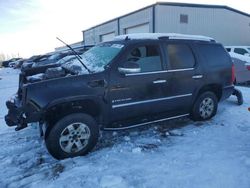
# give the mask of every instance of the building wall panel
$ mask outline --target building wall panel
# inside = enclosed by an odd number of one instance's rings
[[[129,28],[144,24],[149,24],[150,31],[148,32],[153,32],[153,9],[154,8],[150,7],[149,8],[142,10],[138,12],[136,12],[132,14],[130,14],[124,17],[120,18],[120,34],[125,34],[125,30],[128,28]]]
[[[170,32],[188,34],[204,35],[209,36],[214,38],[225,45],[250,45],[250,17],[243,15],[237,13],[226,9],[210,8],[189,7],[185,7],[162,5],[157,5],[156,8],[156,19],[155,17],[156,32]],[[180,23],[180,14],[188,15],[188,24]]]

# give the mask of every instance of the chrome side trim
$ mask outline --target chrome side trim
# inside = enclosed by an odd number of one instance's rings
[[[125,74],[125,76],[129,76],[142,75],[154,74],[165,73],[175,72],[190,71],[195,69],[193,68],[188,68],[184,69],[180,69],[168,70],[160,71],[146,72],[137,73]]]
[[[141,69],[142,68],[128,68],[118,67],[118,71],[121,73],[126,74],[131,74],[140,73]]]
[[[155,84],[166,83],[168,81],[164,80],[157,80],[152,82]]]
[[[113,105],[112,106],[113,109],[123,107],[134,105],[136,105],[146,103],[155,102],[160,101],[173,99],[178,98],[192,96],[192,94],[182,94],[184,95],[180,95],[168,97],[153,99],[141,101],[126,103],[121,104]]]
[[[180,69],[168,70],[168,72],[176,72],[189,71],[194,70],[194,68],[187,68],[183,69]]]
[[[144,125],[153,124],[151,123],[156,123],[169,120],[175,119],[183,117],[189,116],[189,114],[182,114],[184,115],[172,116],[174,117],[165,118],[157,120],[147,122],[133,125],[127,127],[115,128],[104,128],[104,130],[111,131],[119,130],[123,130],[133,128],[139,127]]]
[[[195,75],[191,77],[194,79],[199,79],[203,78],[203,75]]]
[[[225,86],[224,89],[231,88],[235,87],[233,86],[235,85],[228,85],[230,86]]]

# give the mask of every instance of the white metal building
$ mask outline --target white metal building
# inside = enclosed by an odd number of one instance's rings
[[[83,42],[81,41],[79,42],[77,42],[69,45],[73,48],[74,49],[75,49],[79,48],[83,46]],[[55,51],[59,52],[62,51],[66,51],[70,49],[66,46],[61,46],[56,48],[55,47]]]
[[[185,4],[183,3],[166,3],[160,2],[155,4],[106,22],[83,31],[83,40],[85,45],[92,45],[101,42],[111,40],[117,35],[136,33],[145,33],[149,32],[156,33],[172,33],[193,34],[209,36],[226,45],[250,45],[250,15],[232,8],[226,6],[212,5]]]

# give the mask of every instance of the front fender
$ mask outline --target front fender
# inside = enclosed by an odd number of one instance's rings
[[[71,102],[84,101],[88,100],[93,101],[98,105],[102,106],[102,99],[98,97],[94,96],[80,95],[76,96],[72,96],[63,98],[56,99],[47,104],[43,109],[43,111],[47,111],[48,109],[52,109],[51,108],[60,104],[70,103]]]

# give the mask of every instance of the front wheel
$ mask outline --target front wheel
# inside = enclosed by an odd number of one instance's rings
[[[70,115],[66,116],[60,120],[50,129],[48,129],[47,137],[45,139],[46,146],[49,152],[53,157],[57,159],[61,159],[79,156],[86,154],[93,149],[96,144],[98,140],[99,133],[99,129],[94,119],[90,115],[80,113],[70,114]]]
[[[191,118],[196,121],[204,121],[210,119],[216,114],[218,105],[218,100],[215,94],[212,92],[206,91],[208,92],[205,92],[200,95],[199,96],[194,104],[191,115]]]

